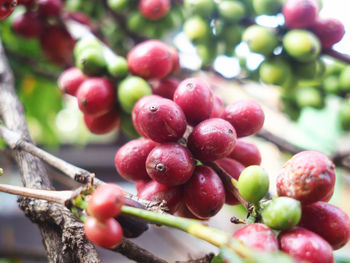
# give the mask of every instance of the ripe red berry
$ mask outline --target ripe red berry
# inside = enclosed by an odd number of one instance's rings
[[[179,105],[184,112],[186,116],[187,122],[191,125],[195,125],[204,120],[208,119],[212,113],[213,107],[213,101],[214,99],[213,94],[208,84],[200,79],[196,78],[190,78],[184,80],[180,83],[175,91],[173,99],[175,103]]]
[[[8,17],[14,10],[17,4],[17,0],[2,0],[0,3],[0,20],[2,20]]]
[[[241,241],[245,244],[257,250],[266,252],[273,251],[278,251],[278,242],[277,238],[271,229],[267,226],[263,224],[259,223],[253,223],[255,224],[250,224],[243,227],[234,233],[233,237]]]
[[[57,82],[58,82],[58,86],[61,90],[62,92],[75,96],[77,91],[80,86],[87,78],[79,68],[75,67],[71,67],[63,71],[60,75]]]
[[[204,220],[200,218],[199,218],[196,216],[190,211],[189,210],[184,202],[182,202],[177,211],[178,216],[187,218],[199,220]]]
[[[169,11],[171,6],[170,0],[140,0],[138,6],[140,13],[146,18],[150,20],[158,20],[165,16]]]
[[[304,151],[295,155],[285,163],[278,175],[276,180],[277,186],[277,191],[279,196],[287,196],[299,200],[304,205],[319,201],[329,196],[329,193],[333,191],[335,180],[335,165],[330,161],[328,157],[321,153],[314,151]]]
[[[120,126],[120,118],[119,113],[116,109],[112,109],[112,110],[103,115],[97,116],[97,117],[86,115],[84,115],[84,121],[89,131],[95,134],[104,134],[108,133],[112,131]]]
[[[68,19],[72,19],[82,24],[87,26],[93,32],[94,30],[92,22],[89,16],[88,16],[83,12],[67,12],[66,15]]]
[[[93,243],[101,247],[106,248],[113,248],[117,246],[122,242],[123,236],[123,231],[119,223],[114,218],[110,218],[102,222],[98,221],[95,217],[88,217],[84,223],[84,231],[87,238]]]
[[[235,130],[230,123],[222,119],[216,118],[212,118],[204,121],[195,126],[192,132],[188,138],[188,147],[195,158],[199,159],[200,161],[207,162],[213,161],[227,157],[234,148],[236,143],[236,134]]]
[[[170,74],[172,74],[177,73],[180,69],[181,68],[180,63],[178,51],[174,48],[170,46],[169,47],[169,52],[171,53],[172,59],[172,68],[170,72]]]
[[[343,37],[345,33],[344,24],[343,26],[342,22],[335,18],[322,19],[318,19],[317,18],[315,23],[311,28],[311,30],[317,35],[321,42],[322,48],[326,49],[330,48],[336,43],[340,41]]]
[[[147,157],[153,148],[159,144],[149,139],[135,139],[123,145],[116,153],[114,161],[116,168],[118,172],[124,179],[135,182],[138,181],[151,180],[147,173],[145,164]]]
[[[334,250],[338,249],[344,246],[348,241],[350,237],[350,220],[348,216],[339,208],[331,204],[324,202],[320,201],[309,205],[302,208],[302,216],[299,225],[305,228],[314,232],[322,237],[331,245]]]
[[[224,111],[224,105],[222,101],[219,96],[214,95],[213,105],[213,109],[210,118],[221,118],[222,115]]]
[[[32,12],[30,11],[20,15],[14,20],[13,27],[14,31],[19,35],[29,39],[39,38],[43,31],[43,23],[42,21],[36,12]]]
[[[169,186],[173,186],[180,185],[186,182],[192,175],[195,167],[195,163],[188,149],[181,145],[176,143],[167,143],[156,146],[149,154],[146,161],[146,169],[149,176],[154,180],[162,184]]]
[[[103,115],[107,113],[115,106],[116,98],[116,93],[115,88],[112,82],[104,78],[98,77],[93,78],[89,78],[82,83],[77,91],[76,96],[78,101],[78,105],[80,109],[84,114],[95,117]]]
[[[260,165],[261,161],[261,155],[256,145],[241,140],[237,140],[236,146],[229,156],[229,157],[234,159],[236,160],[245,166],[256,165]]]
[[[285,232],[281,232],[278,238],[280,246],[280,249],[299,261],[314,263],[333,263],[334,261],[333,252],[331,246],[322,238],[318,235],[306,229],[299,227],[295,227]]]
[[[251,135],[255,134],[262,128],[264,121],[264,113],[262,109],[259,104],[254,101],[248,100],[242,100],[231,104],[226,107],[224,112],[221,117],[226,120],[231,123],[231,124],[235,129],[238,137],[242,137]]]
[[[235,160],[228,158],[224,158],[216,161],[214,162],[218,165],[227,173],[233,178],[237,180],[244,169],[245,168],[242,164]],[[225,187],[225,203],[231,205],[236,205],[240,203],[229,189],[229,188],[224,185]]]
[[[173,67],[172,56],[167,45],[159,40],[148,40],[137,45],[130,51],[127,57],[127,60],[130,71],[135,75],[139,76],[145,79],[151,79],[156,78],[160,79],[164,77],[169,74]]]
[[[120,212],[122,207],[125,203],[125,196],[124,191],[121,187],[116,184],[111,183],[107,183],[102,185],[98,186],[91,196],[88,202],[87,210],[89,215],[94,217],[101,221],[103,221],[109,218],[117,216]]]
[[[319,6],[316,0],[287,0],[283,6],[282,12],[284,16],[286,26],[293,29],[300,28],[305,28],[313,25],[317,17],[319,10]]]
[[[192,177],[184,186],[184,198],[187,208],[196,216],[202,219],[207,219],[217,214],[222,207],[225,201],[225,192],[223,184],[219,176],[210,168],[206,166],[197,166]]]
[[[156,95],[158,95],[164,98],[171,99],[172,101],[174,94],[174,93],[180,82],[177,78],[172,77],[168,77],[160,80],[156,80],[152,81],[152,93]]]
[[[160,202],[164,200],[166,201],[166,205],[169,210],[169,214],[174,214],[178,209],[181,203],[183,194],[182,187],[178,186],[172,187],[166,186],[155,181],[152,181],[148,183],[138,192],[138,197],[151,201]]]
[[[62,1],[60,0],[38,0],[39,12],[41,16],[58,16],[60,13],[62,9]]]
[[[35,2],[35,0],[18,0],[18,4],[25,5],[25,6],[29,6]]]
[[[139,192],[140,192],[146,184],[150,182],[152,180],[151,179],[147,180],[138,181],[135,183],[135,187],[138,193]]]

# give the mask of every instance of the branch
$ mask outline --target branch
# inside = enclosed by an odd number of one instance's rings
[[[0,258],[20,259],[35,261],[46,262],[47,258],[44,251],[33,248],[27,249],[29,248],[1,248],[0,251]]]
[[[177,261],[174,263],[210,263],[211,261],[214,257],[215,256],[214,253],[210,253],[201,258],[197,259],[190,259],[186,261]]]
[[[337,59],[347,63],[349,64],[350,62],[350,55],[342,53],[341,53],[333,49],[326,49],[322,50],[322,53],[330,56]]]

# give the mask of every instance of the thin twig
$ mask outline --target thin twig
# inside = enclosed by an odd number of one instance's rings
[[[339,52],[333,49],[324,49],[322,52],[322,53],[330,56],[337,59],[347,63],[350,63],[350,55],[342,53]]]

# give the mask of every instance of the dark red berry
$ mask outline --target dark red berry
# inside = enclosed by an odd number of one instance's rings
[[[62,9],[62,1],[60,0],[38,0],[39,12],[40,15],[45,16],[58,16],[60,13]]]
[[[204,220],[200,218],[199,218],[189,211],[189,210],[184,202],[182,202],[177,211],[178,216],[192,219],[199,220]]]
[[[151,180],[147,173],[145,163],[148,156],[152,149],[159,144],[149,139],[135,139],[123,145],[116,153],[114,161],[116,168],[118,172],[124,179],[135,182],[140,181],[144,181]]]
[[[188,138],[188,147],[192,153],[194,157],[204,162],[208,162],[217,160],[226,157],[231,153],[235,146],[236,142],[236,134],[235,130],[230,123],[222,119],[217,118],[213,118],[204,121],[199,124],[195,126],[192,132]]]
[[[160,80],[156,80],[152,82],[152,93],[156,95],[158,95],[164,98],[170,99],[172,100],[176,89],[178,86],[180,82],[177,78],[172,77],[168,77]]]
[[[77,91],[80,86],[87,78],[79,68],[75,67],[71,67],[63,71],[60,75],[58,79],[58,86],[61,90],[62,92],[75,96]]]
[[[264,113],[262,109],[259,104],[254,101],[248,100],[241,100],[227,106],[223,114],[222,113],[222,118],[226,120],[231,123],[231,124],[235,129],[238,137],[242,137],[252,135],[258,132],[262,128],[264,121]]]
[[[2,20],[8,17],[14,10],[17,4],[17,0],[2,0],[0,3],[0,20]]]
[[[340,41],[343,37],[345,33],[345,31],[343,23],[339,20],[335,18],[331,18],[325,19],[318,18],[315,23],[311,28],[312,31],[317,35],[321,42],[322,48],[327,49],[331,48],[334,44]]]
[[[141,14],[145,17],[150,20],[158,20],[165,16],[169,11],[171,6],[170,0],[140,0],[138,6],[139,9]]]
[[[15,32],[19,35],[29,39],[39,38],[43,31],[43,23],[42,21],[36,12],[29,12],[31,11],[24,13],[15,18],[13,25],[13,28]]]
[[[229,156],[229,157],[234,159],[236,160],[245,166],[256,165],[260,165],[261,161],[261,155],[257,146],[251,143],[246,142],[239,139],[236,144],[236,145],[234,149]]]
[[[224,105],[222,101],[218,96],[214,95],[213,108],[210,118],[221,118],[222,115],[224,111]]]
[[[103,115],[97,116],[97,117],[86,115],[84,115],[84,121],[89,131],[95,134],[104,134],[108,133],[112,131],[120,126],[120,117],[119,113],[116,109],[112,109],[112,110]]]
[[[150,177],[148,180],[137,181],[135,184],[135,189],[136,187],[137,192],[140,192],[146,184],[150,182],[151,181]]]
[[[18,4],[19,4],[23,5],[28,6],[32,5],[35,1],[36,0],[18,0]]]
[[[319,10],[319,6],[316,0],[287,0],[283,6],[282,12],[284,16],[286,26],[293,29],[298,28],[305,28],[311,26],[315,23]]]

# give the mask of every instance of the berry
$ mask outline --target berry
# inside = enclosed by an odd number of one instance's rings
[[[233,237],[241,241],[248,246],[260,251],[270,252],[271,251],[278,251],[278,242],[277,238],[271,229],[265,225],[260,223],[255,223],[244,226],[234,233]]]
[[[141,14],[146,18],[152,20],[158,20],[162,18],[169,12],[171,5],[170,0],[140,0],[138,6],[139,9]]]
[[[213,95],[209,85],[205,82],[197,78],[190,78],[184,80],[180,83],[175,91],[173,99],[175,103],[179,105],[184,112],[186,116],[187,122],[191,125],[195,125],[204,120],[208,119],[212,113],[213,107]]]
[[[314,151],[304,151],[295,155],[285,163],[282,169],[279,173],[276,180],[277,182],[277,191],[279,196],[287,196],[299,200],[304,205],[319,201],[329,196],[329,193],[333,191],[335,180],[335,165],[324,154]]]
[[[211,15],[211,14],[215,9],[215,4],[214,0],[184,0],[185,8],[189,8],[193,14],[199,15],[203,17],[207,17]]]
[[[180,82],[177,78],[173,77],[168,77],[160,80],[156,80],[152,81],[151,85],[152,87],[152,93],[156,95],[158,95],[165,98],[170,99],[172,100],[176,89],[178,86]]]
[[[58,16],[60,13],[62,9],[62,1],[60,0],[38,0],[39,12],[40,15],[43,16]]]
[[[104,78],[99,78],[90,78],[84,81],[80,86],[76,94],[77,99],[78,101],[78,105],[81,111],[85,114],[94,117],[100,116],[105,114],[111,110],[114,107],[116,99],[115,89],[113,83],[108,80]]]
[[[191,212],[190,211],[187,207],[185,203],[181,203],[181,205],[180,205],[178,210],[177,211],[178,216],[187,218],[199,220],[204,220],[200,218],[199,218],[196,216]]]
[[[333,263],[334,259],[331,246],[322,238],[318,235],[310,231],[300,227],[294,227],[293,229],[283,232],[282,231],[278,237],[280,249],[299,261],[314,263]]]
[[[164,43],[160,41],[156,40],[148,40],[137,45],[130,51],[127,57],[127,60],[130,71],[135,75],[139,76],[145,79],[162,78],[169,74],[172,69],[173,64],[172,61],[172,56],[168,46]]]
[[[173,47],[169,47],[169,52],[171,53],[172,61],[172,68],[170,72],[170,74],[174,74],[178,72],[181,68],[180,64],[178,51],[174,48]]]
[[[281,11],[284,0],[253,0],[252,4],[256,14],[261,15],[275,15]]]
[[[122,241],[123,237],[123,231],[119,223],[114,218],[110,218],[102,222],[98,221],[95,217],[88,217],[84,223],[84,231],[87,238],[93,243],[101,247],[110,249],[115,247],[119,245]]]
[[[125,179],[129,181],[145,181],[150,179],[147,173],[145,163],[148,155],[154,147],[155,147],[159,144],[149,139],[137,139],[129,142],[122,146],[116,153],[114,161],[117,170],[120,175]]]
[[[235,130],[230,123],[222,119],[216,118],[212,118],[204,121],[195,126],[192,132],[188,138],[188,147],[192,153],[194,157],[198,159],[203,162],[208,162],[217,160],[226,157],[231,153],[235,146],[236,142],[236,134]]]
[[[85,48],[83,49],[77,54],[75,62],[76,62],[76,66],[81,69],[83,73],[89,76],[98,76],[102,74],[106,69],[107,66],[106,61],[104,57],[103,50],[101,46],[96,46],[98,47]]]
[[[252,165],[260,165],[261,161],[261,156],[259,150],[256,145],[238,139],[236,145],[234,149],[229,156],[229,157],[234,159],[242,164],[246,167]]]
[[[35,1],[36,0],[18,0],[18,4],[28,6],[32,5]]]
[[[2,20],[8,17],[14,10],[17,4],[17,0],[2,0],[0,6],[0,20]]]
[[[263,210],[261,214],[263,223],[270,227],[274,229],[281,230],[286,230],[291,228],[297,225],[300,220],[301,216],[301,206],[300,202],[294,199],[287,197],[279,197],[267,202],[263,206]]]
[[[87,210],[89,215],[94,217],[101,221],[103,221],[109,218],[117,216],[120,213],[121,209],[125,202],[125,195],[123,189],[116,184],[111,183],[108,183],[98,186],[91,196],[88,202]]]
[[[211,114],[210,117],[211,118],[219,118],[221,117],[223,112],[224,112],[224,105],[222,101],[219,96],[214,95],[213,105],[213,109]]]
[[[326,49],[330,48],[336,43],[340,41],[343,37],[345,33],[344,24],[343,26],[342,22],[335,18],[330,18],[326,19],[317,19],[315,23],[311,28],[312,31],[317,35],[321,42],[321,46]]]
[[[137,181],[135,184],[135,189],[136,187],[137,192],[139,192],[143,189],[145,185],[151,181],[150,177],[148,180]]]
[[[218,4],[218,12],[220,17],[229,22],[236,22],[243,18],[245,14],[245,9],[244,4],[238,1],[224,0],[225,1],[220,1]]]
[[[183,31],[188,38],[192,41],[200,41],[206,39],[210,33],[210,28],[208,24],[202,17],[198,16],[194,16],[188,19],[187,19],[183,25]]]
[[[274,60],[269,59],[271,60],[266,60],[260,65],[259,70],[259,74],[260,78],[264,83],[276,85],[282,85],[287,79],[291,77],[291,69],[289,65],[285,60],[281,59],[272,59]]]
[[[293,29],[298,28],[305,28],[313,25],[317,17],[319,10],[319,6],[316,0],[287,0],[283,6],[282,12],[284,16],[286,26]]]
[[[43,23],[37,13],[33,12],[27,12],[20,15],[14,20],[13,27],[14,31],[19,35],[29,39],[33,39],[41,37],[40,36],[43,32]]]
[[[84,121],[87,127],[91,133],[98,134],[105,134],[110,132],[120,126],[120,118],[119,113],[116,109],[112,109],[112,110],[103,115],[95,116],[97,117],[86,115],[84,115]]]
[[[121,56],[108,56],[106,59],[107,66],[107,70],[110,75],[116,78],[125,78],[128,73],[128,66],[127,62],[125,58]]]
[[[273,32],[268,29],[258,25],[252,25],[247,28],[244,32],[242,36],[242,40],[248,44],[250,51],[262,54],[266,56],[270,55],[278,44],[278,41],[276,36]]]
[[[339,249],[345,245],[348,241],[350,237],[350,219],[342,210],[335,206],[331,204],[324,202],[320,201],[309,205],[302,208],[302,216],[299,225],[319,235],[323,238],[332,246],[333,250]]]
[[[180,185],[184,183],[191,177],[195,167],[195,163],[188,149],[181,145],[176,143],[167,143],[156,146],[149,154],[146,161],[146,169],[149,176],[154,180],[158,182],[167,186],[173,186]]]
[[[224,187],[220,178],[212,169],[206,166],[197,166],[191,178],[184,186],[184,198],[187,208],[196,216],[202,219],[207,219],[217,214],[222,207],[225,201],[225,192]]]
[[[264,113],[259,104],[254,101],[248,100],[242,100],[231,104],[226,107],[224,113],[222,114],[222,118],[229,122],[235,129],[238,137],[242,137],[251,135],[255,134],[262,128],[264,121]]]
[[[87,78],[82,72],[79,68],[73,67],[71,67],[62,72],[59,77],[57,83],[58,81],[58,86],[61,90],[62,92],[75,96],[77,91],[80,86]]]

